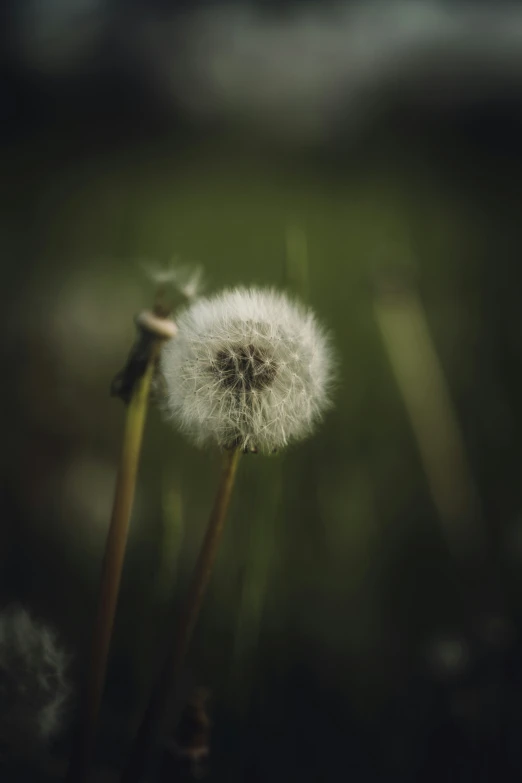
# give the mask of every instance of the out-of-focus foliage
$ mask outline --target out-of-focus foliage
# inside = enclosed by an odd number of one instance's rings
[[[123,364],[134,338],[133,316],[152,301],[154,287],[143,271],[143,261],[202,264],[209,292],[229,284],[275,285],[305,296],[333,333],[339,362],[335,405],[315,437],[275,457],[244,457],[221,554],[193,645],[190,678],[212,688],[216,712],[216,765],[231,779],[246,780],[245,765],[252,763],[261,779],[328,779],[350,756],[353,780],[372,780],[372,774],[443,780],[444,761],[474,780],[472,743],[478,739],[491,751],[486,764],[522,765],[516,749],[499,761],[499,746],[518,747],[521,675],[517,663],[521,611],[520,396],[521,331],[519,246],[522,163],[518,148],[517,107],[509,102],[475,111],[416,113],[414,104],[388,112],[366,132],[307,150],[265,144],[243,129],[224,135],[176,129],[100,127],[92,117],[82,128],[64,110],[55,123],[4,146],[0,227],[3,256],[2,348],[4,373],[3,471],[6,501],[1,536],[2,592],[52,617],[76,651],[76,677],[84,672],[124,417],[123,403],[109,396],[110,381]],[[179,607],[212,501],[220,455],[193,449],[152,410],[148,421],[105,706],[106,732],[130,733],[152,677],[165,628]]]

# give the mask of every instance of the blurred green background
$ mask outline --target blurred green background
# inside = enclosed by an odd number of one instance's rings
[[[520,644],[522,529],[520,500],[521,426],[520,214],[522,171],[515,108],[509,105],[461,117],[391,110],[368,132],[308,148],[271,143],[244,130],[203,132],[187,125],[125,129],[125,120],[106,127],[67,116],[7,140],[3,147],[1,190],[4,504],[0,586],[4,601],[20,600],[55,624],[74,655],[73,676],[79,684],[85,671],[125,411],[122,402],[109,396],[110,380],[123,365],[134,338],[133,316],[152,302],[154,286],[141,267],[143,262],[202,264],[208,293],[235,284],[278,286],[306,299],[332,334],[338,361],[335,404],[315,436],[275,457],[247,456],[242,461],[225,539],[189,659],[188,681],[210,687],[214,722],[213,777],[227,780],[440,779],[441,769],[477,781],[477,745],[487,749],[479,762],[487,770],[520,770]],[[208,515],[218,478],[219,454],[193,449],[152,407],[148,420],[105,702],[103,746],[128,741],[148,692],[168,625],[176,614]]]

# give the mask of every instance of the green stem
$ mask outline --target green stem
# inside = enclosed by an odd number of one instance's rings
[[[121,783],[138,783],[144,775],[150,750],[155,739],[165,726],[170,726],[175,704],[176,691],[194,628],[198,618],[205,593],[208,586],[222,536],[235,478],[240,452],[238,448],[225,452],[225,461],[219,486],[204,538],[193,573],[183,613],[180,620],[176,635],[170,647],[167,659],[156,684],[134,743],[129,763],[121,779]]]
[[[85,695],[82,720],[77,743],[73,751],[67,776],[68,783],[84,783],[88,778],[94,747],[98,718],[106,676],[107,664],[123,566],[130,518],[133,504],[138,466],[151,384],[155,363],[158,356],[162,341],[158,339],[151,350],[145,373],[136,381],[128,407],[110,524],[106,545],[102,571],[98,610],[93,639],[89,675]]]

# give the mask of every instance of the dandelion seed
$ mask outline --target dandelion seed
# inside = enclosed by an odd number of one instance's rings
[[[8,755],[27,754],[42,748],[59,734],[63,724],[64,708],[70,692],[66,671],[69,659],[57,642],[54,632],[47,626],[35,622],[27,611],[20,607],[9,607],[0,616],[0,746],[3,753]]]
[[[236,288],[211,298],[200,299],[177,317],[178,337],[165,346],[161,360],[167,391],[164,409],[197,445],[214,442],[223,447],[239,446],[245,450],[271,452],[310,434],[329,404],[329,393],[332,377],[332,358],[328,339],[312,313],[303,306],[292,302],[283,294],[270,290]]]
[[[186,299],[190,301],[196,299],[201,293],[203,286],[203,269],[199,266],[182,266],[177,268],[176,281],[176,286]]]
[[[148,277],[156,284],[160,286],[165,286],[170,285],[180,293],[189,301],[191,301],[200,295],[203,287],[203,271],[201,267],[189,264],[185,265],[178,265],[175,258],[171,264],[164,266],[158,264],[150,261],[142,262],[141,266]]]

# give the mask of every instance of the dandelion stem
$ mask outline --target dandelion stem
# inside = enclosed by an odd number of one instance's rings
[[[147,708],[135,740],[129,763],[121,779],[121,783],[139,783],[146,770],[147,760],[156,736],[161,733],[164,727],[172,727],[177,689],[185,658],[209,582],[223,532],[235,478],[240,452],[238,448],[226,451],[223,469],[214,504],[191,580],[185,606],[169,650],[165,663],[154,688]]]
[[[93,639],[89,675],[85,695],[84,710],[77,743],[72,755],[67,778],[68,783],[83,783],[87,781],[93,752],[99,712],[104,688],[109,651],[123,566],[130,518],[134,498],[137,473],[153,371],[163,341],[157,338],[151,347],[144,373],[136,380],[128,406],[119,467],[109,530],[106,545],[102,571],[98,610]]]

